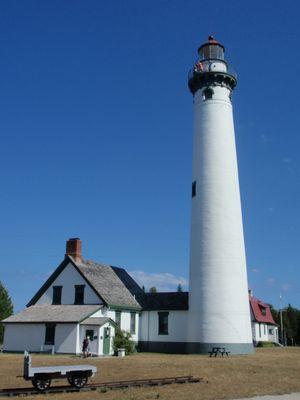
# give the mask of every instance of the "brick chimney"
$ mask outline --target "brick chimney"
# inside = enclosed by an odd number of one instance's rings
[[[80,239],[81,238],[70,238],[66,243],[66,255],[73,257],[73,258],[75,261],[76,262],[81,262],[82,260],[82,243]]]

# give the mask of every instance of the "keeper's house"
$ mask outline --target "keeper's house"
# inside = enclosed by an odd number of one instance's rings
[[[51,351],[59,353],[80,353],[84,336],[88,335],[90,339],[90,351],[96,355],[113,354],[112,342],[117,325],[123,330],[130,331],[133,341],[138,342],[138,329],[140,305],[119,277],[123,275],[125,280],[129,276],[124,270],[83,260],[81,254],[81,241],[77,239],[71,239],[67,242],[66,255],[63,261],[28,303],[27,308],[19,313],[4,320],[5,331],[3,347],[3,351]]]
[[[277,343],[279,342],[278,327],[273,318],[269,305],[261,301],[253,296],[251,291],[249,291],[250,309],[251,313],[252,329],[253,342],[255,346],[260,342],[270,342]]]
[[[140,287],[124,269],[83,260],[81,252],[81,239],[71,239],[67,241],[65,258],[49,278],[28,303],[26,309],[2,321],[5,327],[3,350],[18,352],[26,350],[33,352],[47,352],[80,354],[84,336],[90,336],[90,352],[94,355],[108,355],[113,353],[113,339],[117,327],[130,333],[133,341],[144,351],[179,353],[185,352],[187,330],[188,292],[152,293],[144,293]],[[277,342],[278,338],[277,327],[270,314],[268,306],[251,297],[250,301],[253,325],[253,342],[269,340]],[[271,334],[273,328],[274,335]]]

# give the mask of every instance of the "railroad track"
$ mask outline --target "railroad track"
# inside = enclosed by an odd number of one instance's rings
[[[196,377],[190,376],[181,376],[177,377],[162,378],[152,379],[146,379],[132,380],[113,382],[106,382],[95,384],[88,385],[80,389],[70,386],[56,386],[48,388],[43,394],[54,394],[72,392],[101,391],[105,391],[115,389],[121,389],[134,387],[157,386],[161,386],[166,385],[173,384],[196,383],[201,381],[201,379]],[[14,389],[6,389],[0,390],[0,397],[7,397],[22,396],[35,395],[42,394],[33,388],[16,388]]]

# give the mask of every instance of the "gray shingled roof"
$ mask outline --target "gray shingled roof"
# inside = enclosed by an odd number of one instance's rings
[[[109,318],[107,317],[91,317],[86,319],[81,322],[82,325],[93,325],[102,326],[106,323],[109,322],[115,325],[115,322]]]
[[[111,266],[100,264],[90,261],[75,262],[72,257],[72,260],[79,270],[90,283],[103,300],[110,306],[132,307],[134,308],[141,309],[140,305],[125,285]]]
[[[133,278],[129,275],[127,271],[123,268],[112,266],[113,271],[114,271],[132,295],[137,296],[141,295],[145,292],[142,289]]]
[[[33,323],[56,322],[70,323],[72,322],[76,323],[80,322],[88,317],[93,314],[101,308],[101,305],[35,305],[25,309],[17,314],[16,314],[5,319],[0,322],[7,323]]]
[[[145,293],[132,277],[128,274],[126,270],[122,268],[112,266],[112,268],[130,292],[135,296],[137,300],[144,310],[188,310],[188,292],[167,292],[149,293]]]

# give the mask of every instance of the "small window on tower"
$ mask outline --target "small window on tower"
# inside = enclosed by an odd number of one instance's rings
[[[211,88],[205,88],[207,89],[203,90],[202,94],[203,96],[203,100],[207,100],[212,99],[214,92]]]
[[[196,181],[193,181],[192,186],[192,198],[196,196]]]

